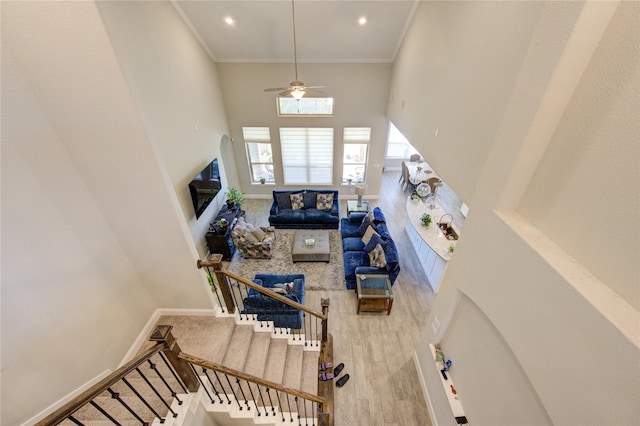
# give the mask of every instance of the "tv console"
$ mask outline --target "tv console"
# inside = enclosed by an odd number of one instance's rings
[[[223,255],[223,260],[230,260],[235,252],[236,248],[232,240],[231,232],[239,217],[244,216],[245,213],[238,204],[230,210],[224,205],[210,226],[210,230],[205,235],[205,237],[210,254],[218,253]],[[218,222],[222,219],[226,219],[229,224],[223,229],[218,226]]]

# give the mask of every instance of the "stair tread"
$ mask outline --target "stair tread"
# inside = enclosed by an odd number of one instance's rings
[[[248,351],[247,358],[245,363],[244,372],[259,377],[263,377],[266,365],[269,349],[271,342],[271,337],[269,333],[264,333],[255,333]]]
[[[286,364],[287,348],[288,345],[286,340],[275,339],[272,340],[270,345],[264,372],[264,379],[281,384],[282,384],[285,362]]]
[[[303,346],[299,345],[290,345],[287,347],[286,362],[284,366],[283,383],[286,386],[296,389],[300,388],[303,354]]]
[[[248,351],[254,334],[252,325],[236,325],[234,329],[228,346],[225,354],[222,360],[222,365],[226,366],[226,367],[242,371],[243,370]]]

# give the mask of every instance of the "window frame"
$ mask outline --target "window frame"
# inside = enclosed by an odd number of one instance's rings
[[[290,97],[276,97],[277,116],[280,117],[333,117],[335,114],[335,98],[328,96],[326,97],[304,97],[297,101]],[[330,99],[331,109],[331,114],[321,113],[310,113],[306,114],[300,113],[282,113],[281,100],[288,102],[296,102],[299,106],[300,102],[304,103],[313,99]]]
[[[352,181],[353,183],[364,182],[366,181],[368,159],[370,148],[371,135],[372,127],[345,127],[343,130],[343,148],[342,173],[341,184],[349,184],[348,180],[350,175],[346,174],[345,166],[363,166],[362,176],[353,176]],[[361,161],[348,161],[346,157],[347,149],[347,145],[358,145],[363,146],[365,150],[364,159]]]
[[[264,176],[266,181],[265,184],[275,184],[275,169],[273,159],[273,146],[271,142],[270,129],[269,127],[257,127],[243,126],[242,129],[245,148],[250,175],[251,184],[261,184],[260,179],[264,175],[256,176],[254,172],[254,166],[260,166],[265,168],[267,176]],[[253,145],[256,145],[256,151],[261,152],[260,145],[268,145],[270,154],[270,161],[253,161],[251,153],[251,149]],[[270,165],[272,173],[267,172]]]

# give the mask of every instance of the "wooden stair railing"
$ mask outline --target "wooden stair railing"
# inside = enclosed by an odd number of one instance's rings
[[[207,378],[208,387],[201,381],[209,400],[213,404],[236,404],[239,410],[251,410],[250,400],[254,402],[257,415],[267,417],[276,415],[277,406],[282,417],[282,421],[286,421],[285,416],[288,412],[290,422],[293,422],[293,413],[298,413],[298,419],[305,418],[318,418],[319,425],[328,425],[329,417],[325,398],[273,382],[187,354],[181,354],[178,358],[190,364],[195,372],[197,366],[202,368],[202,372]],[[235,402],[228,398],[231,393],[234,397]],[[235,381],[236,387],[229,378],[230,375]],[[213,376],[209,374],[208,370],[214,371]]]
[[[37,426],[46,426],[55,425],[68,418],[78,424],[73,415],[86,405],[92,405],[95,410],[101,412],[105,418],[113,420],[112,415],[94,401],[108,390],[114,399],[119,398],[118,392],[111,392],[111,388],[124,382],[141,400],[146,407],[144,411],[147,413],[152,412],[156,417],[165,418],[153,409],[148,402],[133,389],[127,379],[135,370],[141,377],[145,377],[139,368],[145,363],[150,363],[157,374],[161,374],[151,361],[155,355],[163,353],[166,358],[161,358],[169,362],[173,368],[173,373],[184,393],[197,391],[200,385],[198,379],[188,364],[178,360],[178,355],[182,352],[170,332],[172,326],[158,326],[149,340],[157,342],[153,347],[139,354],[133,359],[87,390],[71,400],[35,424]],[[135,413],[124,402],[119,400],[123,407],[139,420],[140,413]],[[168,415],[178,415],[167,405]],[[169,397],[177,395],[175,391],[171,390]],[[158,391],[154,389],[157,395],[161,399]],[[166,379],[162,378],[166,385]]]
[[[333,408],[331,402],[322,397],[288,387],[187,354],[183,353],[171,332],[172,326],[166,325],[158,325],[149,340],[157,342],[153,347],[143,352],[107,377],[38,422],[35,426],[51,426],[56,425],[67,419],[76,424],[83,424],[72,416],[89,403],[115,424],[119,424],[119,419],[97,407],[93,401],[106,391],[123,380],[128,384],[126,377],[155,355],[163,352],[175,372],[182,382],[180,385],[185,392],[197,392],[201,385],[212,403],[216,403],[209,390],[212,390],[219,403],[224,403],[223,395],[229,405],[233,402],[228,397],[229,392],[233,394],[240,410],[244,409],[242,404],[249,408],[249,402],[253,401],[259,416],[263,414],[268,417],[268,408],[273,416],[277,405],[283,418],[288,411],[291,422],[293,413],[297,413],[299,418],[318,418],[318,426],[331,426],[333,422],[328,410]],[[196,371],[196,366],[201,367],[207,378],[208,387]],[[143,424],[151,424],[140,417],[141,413],[136,413],[129,408],[129,412]],[[147,405],[148,410],[154,413],[156,418],[165,418]],[[168,414],[177,417],[176,413],[167,405]],[[215,380],[207,371],[214,371]],[[229,377],[235,378],[236,388]],[[224,376],[226,383],[220,378],[219,374]],[[253,388],[257,390],[258,396],[254,395]],[[271,391],[275,391],[275,396],[271,397]],[[258,407],[262,408],[261,414]],[[135,390],[135,394],[140,397]]]

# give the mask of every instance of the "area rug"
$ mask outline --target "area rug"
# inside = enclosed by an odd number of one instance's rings
[[[237,250],[227,269],[232,272],[250,280],[258,273],[275,274],[305,274],[305,290],[347,290],[344,281],[344,269],[342,243],[339,230],[329,230],[330,262],[292,262],[292,246],[295,230],[277,230],[276,231],[276,246],[271,259],[245,259]]]

